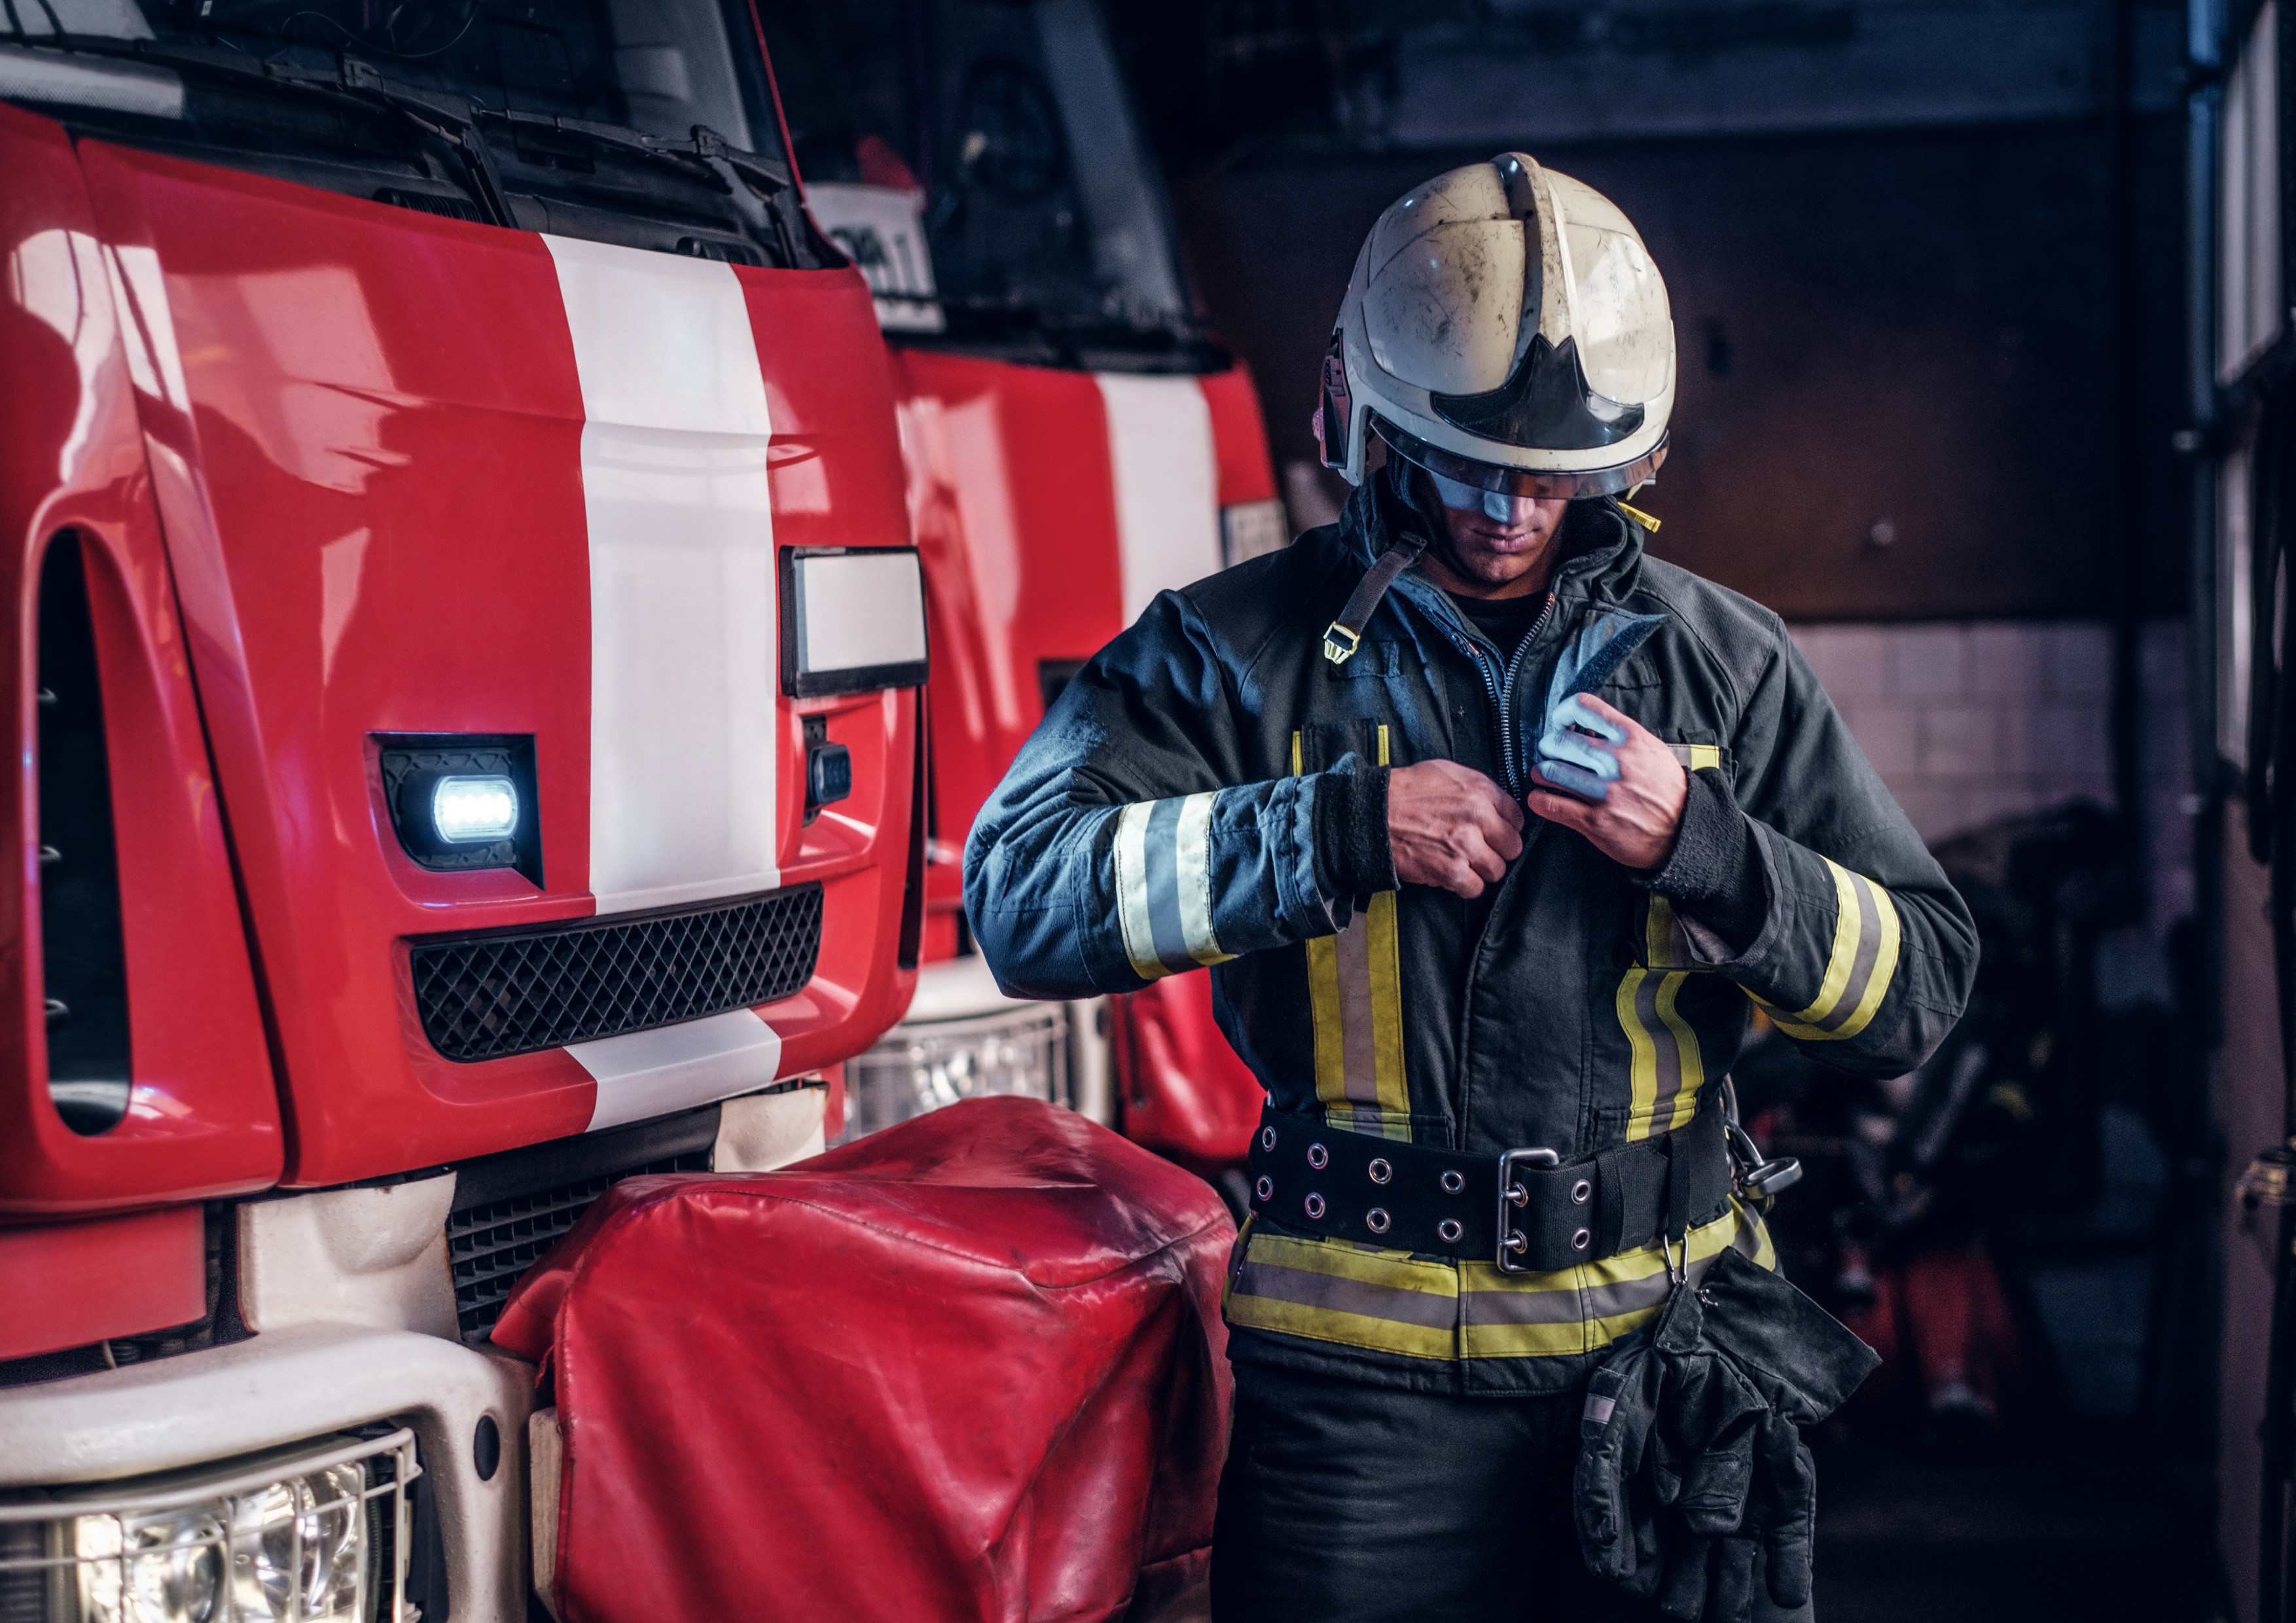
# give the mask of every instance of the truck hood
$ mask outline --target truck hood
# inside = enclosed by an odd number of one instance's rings
[[[100,235],[113,247],[144,444],[284,1082],[290,1183],[332,1183],[430,1165],[704,1102],[835,1060],[890,1021],[913,723],[906,697],[857,695],[827,717],[857,764],[853,800],[808,825],[799,717],[781,689],[778,552],[798,545],[906,545],[889,374],[864,283],[852,271],[766,271],[479,225],[86,141],[78,147]],[[668,1027],[465,1063],[440,1054],[413,991],[408,955],[430,938],[619,914],[639,920],[817,880],[833,920],[811,981],[778,1003]],[[532,871],[435,872],[411,860],[393,831],[380,752],[390,734],[492,734],[530,740],[540,851]]]

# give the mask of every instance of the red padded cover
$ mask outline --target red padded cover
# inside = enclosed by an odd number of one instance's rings
[[[1205,1571],[1230,1398],[1218,1286],[1234,1230],[1218,1196],[1196,1177],[1078,1116],[1033,1100],[996,1098],[957,1103],[772,1175],[633,1177],[612,1189],[512,1295],[493,1337],[521,1357],[550,1360],[564,1449],[554,1599],[564,1623],[694,1619],[1009,1620],[1145,1618]]]

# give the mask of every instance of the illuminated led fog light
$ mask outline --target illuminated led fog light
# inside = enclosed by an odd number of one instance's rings
[[[513,868],[537,887],[543,883],[539,796],[532,734],[376,734],[373,740],[384,804],[401,849],[420,866],[442,873]]]
[[[1039,1004],[979,1018],[912,1022],[897,1028],[846,1066],[846,1116],[841,1143],[966,1098],[1010,1094],[1069,1103],[1067,1030],[1063,1004]]]
[[[430,817],[439,840],[453,846],[510,840],[517,831],[520,802],[515,784],[508,776],[442,776],[436,780],[430,794]]]
[[[45,1623],[324,1623],[401,1617],[412,1525],[407,1488],[420,1473],[412,1432],[403,1430],[377,1440],[331,1439],[332,1447],[53,1494],[42,1504],[0,1504],[0,1615]]]

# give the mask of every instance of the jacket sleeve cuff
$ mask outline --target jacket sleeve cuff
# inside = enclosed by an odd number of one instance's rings
[[[1633,876],[1633,883],[1667,897],[1737,953],[1742,953],[1759,937],[1769,909],[1767,890],[1749,821],[1735,803],[1724,773],[1711,766],[1691,774],[1680,829],[1669,859],[1653,873]]]
[[[1363,770],[1323,773],[1316,785],[1314,833],[1317,873],[1326,896],[1335,900],[1365,897],[1398,888],[1388,831],[1389,767]]]

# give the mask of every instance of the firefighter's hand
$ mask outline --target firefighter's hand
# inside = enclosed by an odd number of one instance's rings
[[[1629,717],[1590,693],[1574,700],[1612,737],[1578,730],[1571,734],[1572,753],[1601,751],[1614,758],[1617,773],[1601,772],[1602,784],[1591,782],[1597,775],[1572,766],[1568,775],[1547,775],[1544,759],[1531,773],[1533,787],[1526,800],[1530,812],[1580,833],[1603,853],[1630,870],[1648,871],[1661,865],[1671,853],[1687,799],[1687,774],[1666,744]],[[1603,796],[1593,801],[1555,786],[1566,775],[1587,779]]]
[[[1523,811],[1487,775],[1453,761],[1436,759],[1391,770],[1389,780],[1388,818],[1392,860],[1400,882],[1436,886],[1469,898],[1503,879],[1507,865],[1522,852]]]

